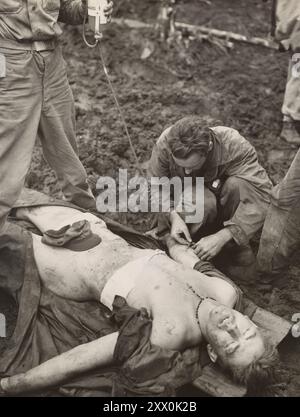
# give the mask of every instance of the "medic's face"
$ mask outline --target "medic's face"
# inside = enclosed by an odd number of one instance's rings
[[[197,171],[201,169],[205,162],[207,157],[204,154],[196,152],[192,152],[189,156],[183,159],[182,158],[178,158],[173,155],[173,158],[176,164],[184,169],[185,174],[188,175],[192,174],[195,171]]]

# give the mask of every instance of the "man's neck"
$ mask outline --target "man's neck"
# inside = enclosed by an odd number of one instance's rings
[[[197,314],[198,314],[198,318],[202,335],[206,338],[206,324],[209,320],[209,317],[210,313],[216,306],[220,304],[216,301],[211,299],[212,298],[208,298],[203,300],[203,301],[199,307]]]

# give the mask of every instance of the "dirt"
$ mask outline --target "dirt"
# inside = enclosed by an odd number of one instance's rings
[[[182,43],[168,44],[157,39],[154,30],[131,30],[112,24],[106,31],[101,45],[110,76],[118,97],[138,156],[142,163],[149,159],[153,145],[163,129],[185,115],[197,114],[206,120],[235,128],[256,147],[262,165],[266,168],[275,184],[279,182],[287,170],[296,151],[278,138],[281,126],[281,111],[289,56],[267,48],[238,43],[231,50],[210,42],[191,41],[187,49]],[[135,172],[134,160],[96,51],[87,48],[81,38],[81,27],[65,27],[64,42],[64,52],[68,67],[69,78],[75,98],[78,140],[80,156],[87,170],[92,186],[100,175],[117,176],[117,168],[129,168],[131,173]],[[257,0],[216,0],[208,1],[190,0],[180,2],[177,19],[191,24],[200,24],[247,35],[267,37],[270,29],[270,4]],[[244,290],[261,306],[288,319],[300,311],[300,266],[297,254],[291,265],[271,290],[264,291],[260,285],[241,284]],[[287,381],[285,395],[297,397],[300,393],[300,361],[296,359],[300,349],[298,341],[294,340],[282,348],[282,371]],[[37,146],[27,181],[29,186],[53,195],[61,196],[54,174],[42,159],[39,146]],[[118,17],[125,17],[154,22],[158,13],[159,0],[124,0],[118,2],[115,12]],[[119,218],[144,231],[148,225],[145,216],[131,214]],[[141,59],[149,49],[152,53],[147,59]]]

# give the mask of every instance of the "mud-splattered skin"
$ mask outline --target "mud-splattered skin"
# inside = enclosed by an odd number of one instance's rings
[[[86,219],[90,221],[93,232],[99,235],[103,241],[96,247],[86,252],[75,252],[62,248],[51,247],[42,243],[39,236],[33,235],[33,244],[35,259],[43,285],[58,295],[66,298],[80,301],[91,300],[99,300],[104,286],[113,273],[129,262],[149,254],[154,254],[156,251],[133,248],[125,241],[108,230],[104,222],[92,215],[83,213],[69,208],[55,207],[41,207],[29,212],[21,208],[17,213],[17,217],[31,220],[42,231],[49,229],[58,228],[79,220]],[[228,283],[216,278],[206,276],[174,261],[163,254],[158,254],[150,259],[135,280],[135,285],[128,294],[127,301],[130,306],[137,308],[146,307],[154,319],[152,337],[155,342],[158,338],[160,345],[166,345],[172,348],[184,347],[198,344],[202,337],[195,314],[199,299],[195,292],[204,297],[211,297],[232,308],[235,302],[235,291]],[[124,278],[135,271],[133,268],[130,272],[124,274]]]
[[[130,261],[147,254],[148,250],[141,250],[128,245],[126,241],[108,230],[105,223],[95,216],[88,213],[82,213],[76,210],[70,208],[40,207],[29,211],[23,209],[18,211],[18,216],[29,219],[43,231],[50,229],[58,229],[64,225],[71,224],[79,220],[87,219],[90,223],[93,232],[101,237],[101,243],[94,248],[83,252],[75,252],[68,249],[54,247],[46,245],[41,242],[41,237],[33,235],[33,243],[35,258],[42,282],[45,286],[58,295],[79,301],[83,301],[89,299],[99,299],[102,290],[109,277],[118,269]]]

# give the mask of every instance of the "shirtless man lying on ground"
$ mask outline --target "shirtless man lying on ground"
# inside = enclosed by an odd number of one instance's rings
[[[43,232],[52,229],[57,229],[74,222],[86,219],[90,222],[92,231],[102,239],[99,245],[85,252],[74,252],[65,248],[48,246],[42,243],[40,236],[32,234],[35,260],[43,285],[59,296],[78,301],[99,300],[111,309],[115,294],[125,298],[129,306],[138,309],[145,307],[153,320],[151,339],[151,343],[167,349],[182,351],[190,347],[194,347],[202,343],[207,343],[208,354],[213,362],[218,361],[223,367],[228,369],[236,379],[245,383],[254,376],[266,375],[268,366],[272,367],[276,354],[272,346],[267,343],[261,332],[251,320],[233,309],[237,299],[236,291],[230,284],[219,278],[209,277],[192,269],[199,260],[193,251],[184,246],[169,243],[170,255],[184,264],[173,261],[163,252],[158,250],[133,248],[123,239],[107,229],[105,222],[91,214],[64,207],[40,207],[31,209],[18,209],[15,215],[19,218],[29,220]],[[0,384],[3,391],[10,394],[39,390],[62,384],[70,378],[102,366],[112,364],[114,350],[118,336],[118,331],[96,340],[79,346],[47,361],[25,373],[2,379]]]

